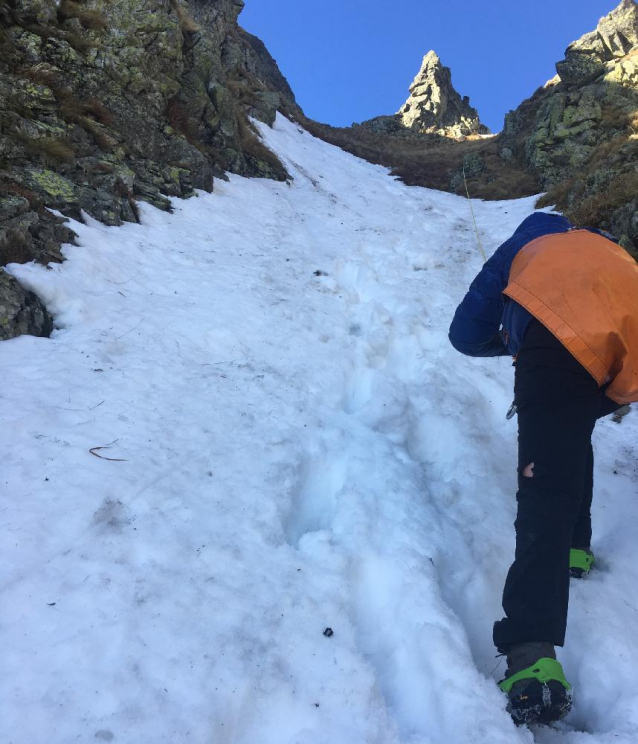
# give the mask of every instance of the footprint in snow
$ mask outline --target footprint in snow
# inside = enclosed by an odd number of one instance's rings
[[[374,370],[367,368],[358,368],[350,376],[347,382],[342,403],[344,412],[351,414],[356,413],[363,408],[372,396],[372,392],[374,376]]]
[[[330,529],[337,508],[339,494],[345,482],[347,473],[347,462],[345,458],[327,454],[319,457],[308,457],[301,463],[298,480],[292,491],[292,506],[284,525],[287,542],[297,547],[305,534]]]

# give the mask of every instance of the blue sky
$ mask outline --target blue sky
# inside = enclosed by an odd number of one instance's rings
[[[309,0],[247,0],[239,24],[264,41],[290,83],[304,112],[310,117],[339,127],[382,114],[394,113],[407,98],[409,85],[418,71],[423,55],[433,48],[451,70],[453,83],[461,95],[469,95],[483,122],[494,131],[501,131],[504,115],[555,74],[554,63],[562,58],[565,47],[584,33],[594,29],[600,17],[611,11],[621,0],[540,0],[519,2],[512,0]]]

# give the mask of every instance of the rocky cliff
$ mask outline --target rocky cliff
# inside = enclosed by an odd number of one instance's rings
[[[434,134],[456,138],[474,134],[489,134],[488,128],[481,124],[478,113],[470,104],[467,96],[463,97],[456,91],[452,84],[451,70],[443,65],[435,51],[429,51],[424,57],[419,71],[409,89],[410,95],[405,103],[396,115],[377,117],[361,124],[374,131],[397,136],[405,135],[405,131],[418,134]]]
[[[236,24],[244,0],[92,0],[0,0],[0,265],[10,262],[61,260],[60,243],[74,239],[72,234],[48,208],[79,218],[82,210],[110,226],[137,220],[137,201],[143,200],[168,210],[171,196],[188,197],[197,189],[212,190],[214,177],[230,172],[284,179],[288,176],[278,159],[263,146],[250,127],[249,116],[271,123],[279,110],[293,116],[299,111],[292,92],[262,43]],[[2,307],[21,301],[6,282],[0,288]]]
[[[540,205],[556,204],[574,223],[598,226],[611,231],[629,251],[638,251],[638,7],[633,0],[623,0],[617,8],[599,21],[598,28],[567,47],[564,59],[556,64],[557,76],[506,117],[504,129],[499,140],[500,156],[507,161],[516,160],[530,171],[548,193]]]
[[[240,30],[236,21],[244,0],[151,0],[72,1],[68,0],[3,0],[0,4],[0,263],[12,260],[56,260],[60,241],[72,237],[45,206],[79,217],[81,209],[110,226],[136,219],[136,200],[145,200],[164,210],[169,208],[168,196],[190,196],[194,189],[211,190],[214,176],[229,172],[286,179],[284,168],[255,138],[246,115],[272,123],[277,110],[296,112],[295,97],[260,41]]]

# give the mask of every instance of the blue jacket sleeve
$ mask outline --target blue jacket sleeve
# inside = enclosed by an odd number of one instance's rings
[[[471,356],[499,356],[509,354],[499,333],[505,305],[503,292],[509,281],[510,270],[514,259],[523,246],[536,238],[553,233],[565,232],[572,227],[570,221],[561,215],[534,212],[519,225],[513,235],[501,245],[483,267],[472,283],[468,292],[454,314],[449,336],[452,346],[462,353]]]
[[[471,356],[494,356],[509,354],[500,334],[504,305],[503,293],[509,281],[510,270],[514,259],[523,246],[534,239],[547,234],[568,231],[572,226],[566,218],[560,215],[535,212],[524,220],[510,238],[501,245],[487,262],[472,283],[467,294],[457,309],[449,331],[450,342],[458,351]]]
[[[503,291],[508,284],[509,272],[513,259],[521,245],[521,241],[513,236],[498,248],[492,257],[488,260],[472,283],[468,292],[456,311],[449,332],[449,339],[455,349],[468,356],[494,356],[507,355],[508,352],[500,333],[501,322],[504,306]]]

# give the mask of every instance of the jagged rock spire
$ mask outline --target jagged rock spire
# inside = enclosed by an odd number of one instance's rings
[[[421,67],[410,88],[410,96],[398,113],[404,126],[418,132],[443,134],[449,136],[461,136],[477,133],[489,133],[488,128],[481,124],[478,113],[470,104],[467,96],[462,98],[452,85],[450,69],[444,66],[435,51],[431,50],[424,57]]]

